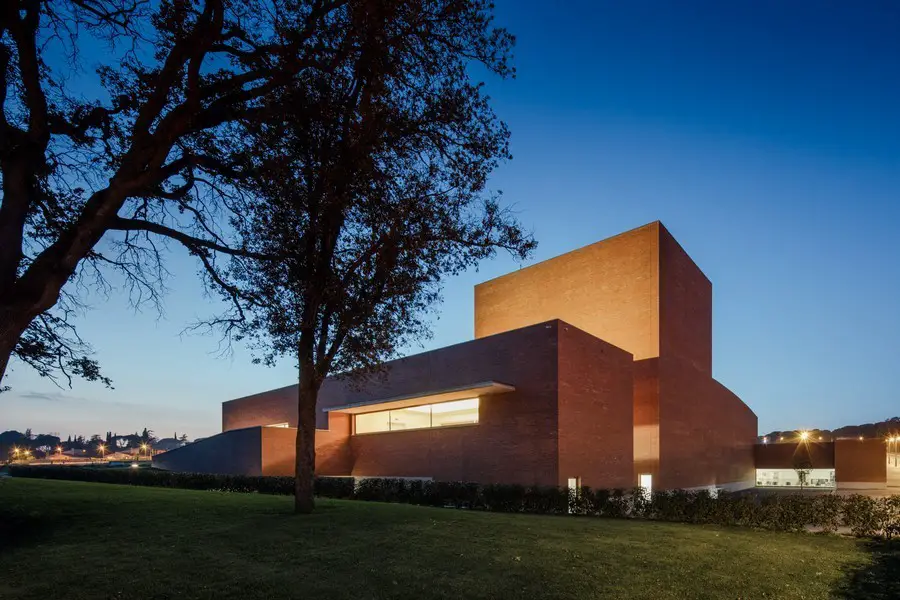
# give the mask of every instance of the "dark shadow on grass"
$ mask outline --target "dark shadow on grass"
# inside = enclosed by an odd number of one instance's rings
[[[49,537],[57,528],[63,524],[59,517],[42,514],[23,514],[19,512],[4,511],[0,507],[0,556],[17,548],[35,544]]]
[[[836,597],[852,600],[859,600],[900,599],[900,541],[888,541],[881,540],[865,542],[863,546],[871,555],[871,562],[866,565],[859,566],[847,572],[845,577],[839,584],[835,592]]]

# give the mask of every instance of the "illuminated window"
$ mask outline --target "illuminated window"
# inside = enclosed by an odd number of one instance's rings
[[[359,414],[355,415],[355,433],[359,434],[381,432],[431,428],[462,425],[477,424],[478,420],[479,398],[472,398],[457,401],[423,405],[399,409]]]
[[[355,416],[356,433],[370,433],[390,430],[389,411],[378,412],[359,414]]]
[[[479,398],[474,398],[431,405],[432,415],[432,420],[431,427],[436,427],[469,424],[473,424],[478,422],[478,418]]]
[[[801,487],[801,471],[805,478],[802,482],[802,487],[835,488],[835,469],[806,469],[799,471],[795,469],[757,469],[757,486],[766,487]]]

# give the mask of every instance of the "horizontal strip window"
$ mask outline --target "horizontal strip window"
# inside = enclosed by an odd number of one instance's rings
[[[804,487],[835,488],[835,469],[800,469],[757,469],[757,486],[764,487]]]
[[[417,406],[392,410],[364,413],[355,415],[355,433],[359,434],[394,431],[434,428],[449,426],[477,424],[479,420],[479,398],[471,398],[462,400]]]

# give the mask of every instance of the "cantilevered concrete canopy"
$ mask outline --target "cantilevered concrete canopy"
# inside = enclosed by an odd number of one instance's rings
[[[336,412],[356,414],[403,408],[427,404],[431,404],[478,397],[493,394],[507,393],[515,391],[515,387],[511,385],[493,381],[484,381],[447,389],[425,391],[420,393],[376,399],[357,403],[323,409],[326,412]]]

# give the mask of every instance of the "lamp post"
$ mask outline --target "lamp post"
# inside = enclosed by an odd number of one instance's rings
[[[142,451],[146,452],[148,457],[148,461],[150,458],[150,448],[148,444],[142,442],[141,447],[140,447]]]
[[[102,461],[105,457],[105,453],[106,447],[102,444],[98,444],[98,449],[101,455],[101,459]]]

